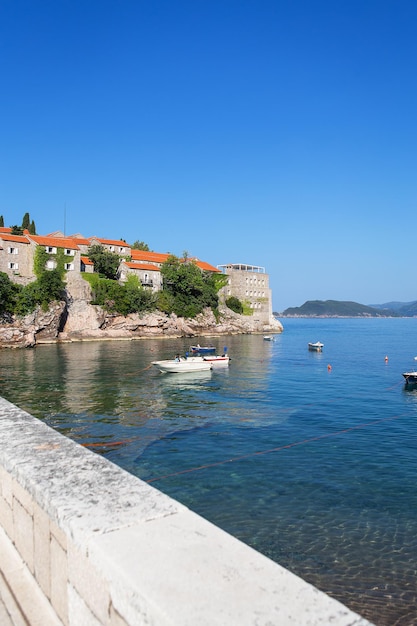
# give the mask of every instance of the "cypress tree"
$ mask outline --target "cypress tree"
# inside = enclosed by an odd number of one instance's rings
[[[23,217],[22,222],[22,230],[29,229],[30,221],[30,217],[28,212],[26,212]]]
[[[0,215],[0,227],[4,227],[4,219],[3,215]]]

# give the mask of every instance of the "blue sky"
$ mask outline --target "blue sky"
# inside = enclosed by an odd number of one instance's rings
[[[185,251],[213,264],[242,263],[264,266],[269,274],[275,312],[314,299],[354,300],[362,304],[417,300],[413,269],[417,221],[417,2],[413,0],[191,0],[0,0],[1,97],[0,210],[7,226],[20,223],[27,210],[40,235],[55,231],[146,242],[152,250],[180,255]]]

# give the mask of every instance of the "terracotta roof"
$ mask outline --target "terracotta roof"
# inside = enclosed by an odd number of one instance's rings
[[[11,227],[0,227],[0,233],[10,233],[11,231]]]
[[[90,265],[92,266],[94,265],[92,261],[86,256],[81,256],[80,258],[82,262],[86,265]]]
[[[71,236],[70,238],[79,245],[85,245],[89,247],[91,245],[91,241],[89,239],[77,236]]]
[[[11,241],[11,242],[28,244],[30,243],[27,237],[22,235],[13,235],[9,233],[0,232],[0,239],[4,241]]]
[[[195,260],[196,265],[202,270],[207,271],[218,273],[222,272],[217,268],[206,262],[198,260]]]
[[[49,246],[54,247],[61,248],[65,248],[77,250],[79,249],[76,243],[73,239],[67,238],[56,237],[40,236],[30,235],[29,238],[33,241],[39,245]]]
[[[131,269],[139,270],[156,271],[160,272],[160,268],[157,266],[152,264],[132,262],[126,262],[125,260],[124,264]]]
[[[101,243],[107,245],[112,245],[121,246],[129,248],[131,247],[130,244],[129,244],[122,240],[116,240],[104,239],[97,237],[94,236],[89,238],[90,243],[93,240],[99,241]]]
[[[171,254],[165,253],[158,253],[150,251],[146,251],[133,249],[131,251],[131,256],[132,260],[141,261],[146,261],[162,263],[166,261]]]

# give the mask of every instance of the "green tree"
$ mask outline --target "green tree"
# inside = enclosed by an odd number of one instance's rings
[[[30,217],[28,212],[26,212],[23,217],[22,222],[22,230],[29,229],[30,221]]]
[[[161,265],[161,272],[163,279],[163,291],[169,296],[164,298],[159,297],[159,303],[167,313],[174,312],[177,316],[193,318],[207,307],[217,310],[218,304],[218,299],[215,281],[210,272],[201,272],[195,262],[187,260],[186,257],[180,259],[172,255]]]
[[[13,314],[15,309],[18,296],[21,287],[15,283],[11,281],[6,273],[0,272],[0,314],[4,314],[6,313]]]
[[[3,215],[0,215],[0,227],[4,227],[4,219]]]
[[[243,314],[243,306],[241,302],[237,297],[233,296],[227,298],[225,302],[226,306],[230,309],[236,313],[241,314]]]
[[[22,227],[17,225],[13,225],[12,227],[11,225],[11,234],[16,235],[23,235],[23,229]]]
[[[101,245],[93,245],[88,250],[88,256],[94,265],[94,270],[105,277],[109,279],[115,280],[120,261],[119,256],[115,253],[109,251]]]
[[[36,235],[36,230],[35,221],[34,223],[33,219],[28,228],[30,234],[35,235]]]
[[[149,246],[145,243],[143,241],[139,241],[137,240],[132,244],[131,249],[141,250],[144,251],[150,251]]]

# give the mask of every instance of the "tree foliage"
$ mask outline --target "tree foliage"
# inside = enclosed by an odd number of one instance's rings
[[[0,314],[8,313],[13,314],[16,306],[17,298],[19,293],[20,287],[15,283],[11,281],[6,273],[0,272]]]
[[[141,286],[136,276],[130,277],[134,280],[128,280],[124,286],[113,280],[104,278],[100,278],[96,276],[93,280],[89,280],[93,294],[92,304],[100,305],[110,313],[119,314],[125,316],[131,313],[136,313],[150,311],[156,309],[156,298],[154,294]]]
[[[243,314],[243,306],[241,302],[237,297],[233,296],[227,298],[225,302],[226,306],[230,309],[236,313],[241,314]]]
[[[30,217],[28,212],[26,212],[23,217],[22,222],[22,230],[29,229],[30,223]]]
[[[158,300],[158,306],[168,313],[172,312],[181,317],[192,318],[203,311],[207,306],[217,311],[218,301],[216,283],[211,272],[203,272],[197,267],[196,263],[185,258],[181,259],[171,254],[161,267],[161,272],[163,279],[163,293]]]
[[[0,215],[0,227],[4,227],[4,219],[3,215]]]
[[[132,243],[131,249],[146,251],[150,251],[149,247],[145,242],[136,240],[133,244]]]
[[[120,259],[118,255],[108,250],[103,245],[93,245],[88,250],[88,256],[94,265],[94,270],[108,279],[115,279],[120,262]]]

